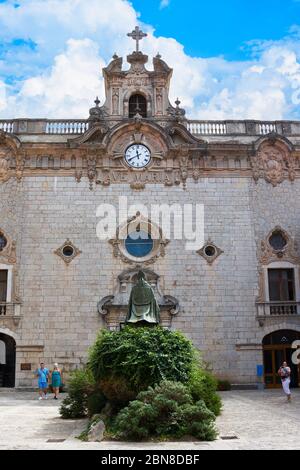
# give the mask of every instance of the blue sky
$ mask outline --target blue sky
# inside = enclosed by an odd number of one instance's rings
[[[133,50],[134,44],[126,35],[138,24],[149,34],[142,44],[142,50],[151,57],[159,52],[174,71],[169,98],[174,102],[178,96],[191,119],[300,119],[300,0],[204,0],[0,0],[0,118],[23,117],[74,118],[87,117],[89,108],[97,94],[104,102],[105,96],[101,71],[115,52],[124,57]]]
[[[141,20],[154,26],[157,34],[169,37],[174,37],[184,45],[186,53],[195,56],[209,57],[221,55],[230,60],[244,60],[247,56],[242,46],[253,39],[266,40],[278,40],[287,35],[292,25],[300,22],[300,2],[295,0],[171,0],[166,8],[159,9],[160,0],[133,0],[132,4],[141,14]]]

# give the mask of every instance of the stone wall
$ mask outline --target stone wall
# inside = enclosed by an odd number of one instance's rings
[[[271,331],[288,326],[299,329],[299,325],[278,320],[261,328],[256,319],[255,300],[258,294],[258,272],[257,245],[277,223],[299,240],[300,215],[299,210],[300,182],[286,182],[274,188],[262,180],[256,185],[251,178],[201,178],[198,183],[189,180],[185,191],[180,187],[167,188],[159,185],[148,185],[143,192],[132,191],[127,185],[113,185],[108,188],[98,186],[91,192],[84,181],[78,185],[72,177],[33,177],[24,179],[18,184],[11,181],[1,185],[2,227],[17,243],[22,320],[18,326],[9,326],[15,335],[17,346],[17,386],[32,386],[34,382],[32,371],[20,372],[20,363],[31,362],[33,370],[41,358],[50,366],[57,361],[66,372],[83,365],[87,356],[87,350],[104,324],[97,311],[97,302],[102,298],[113,293],[118,275],[129,266],[114,256],[111,244],[98,240],[96,233],[96,208],[103,202],[117,205],[119,196],[128,196],[128,204],[144,203],[148,205],[166,203],[197,203],[205,205],[205,240],[210,238],[224,253],[211,265],[195,251],[185,251],[185,241],[173,240],[166,248],[166,256],[158,259],[151,268],[160,276],[164,294],[175,296],[180,302],[181,312],[174,318],[172,328],[182,330],[203,353],[203,358],[211,365],[218,376],[236,383],[252,383],[256,381],[256,365],[262,363],[261,341]],[[68,265],[54,253],[68,238],[82,253]]]

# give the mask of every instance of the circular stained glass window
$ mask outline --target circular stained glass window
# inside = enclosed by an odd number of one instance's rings
[[[269,242],[272,248],[277,251],[282,251],[286,246],[287,245],[287,241],[282,232],[278,231],[275,232],[274,231],[269,240]]]
[[[7,243],[7,241],[3,234],[0,233],[0,251],[1,251],[6,247]]]
[[[152,251],[154,247],[154,242],[150,234],[142,230],[140,231],[136,231],[130,233],[125,241],[125,247],[128,253],[132,256],[138,258],[143,258],[149,255]]]

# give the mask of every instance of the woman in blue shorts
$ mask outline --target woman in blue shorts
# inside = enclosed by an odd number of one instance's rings
[[[52,371],[51,378],[51,386],[53,390],[54,394],[54,399],[57,400],[58,398],[60,388],[62,384],[62,374],[59,368],[58,367],[58,363],[54,364],[54,370]]]

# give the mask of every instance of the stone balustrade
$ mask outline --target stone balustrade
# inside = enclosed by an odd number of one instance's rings
[[[300,302],[259,302],[256,304],[257,308],[257,315],[259,318],[266,317],[287,316],[291,316],[300,315]]]
[[[241,121],[235,120],[217,121],[186,120],[184,124],[193,135],[198,136],[240,136],[244,135],[255,136],[264,136],[273,133],[285,136],[300,136],[300,121],[253,121],[249,120]],[[90,125],[88,120],[57,120],[35,119],[18,119],[14,120],[0,120],[0,130],[8,133],[33,135],[38,134],[55,135],[80,135],[84,133],[88,130]]]
[[[18,325],[21,319],[21,305],[18,303],[7,303],[1,302],[0,305],[0,319],[6,319],[9,321],[13,321],[14,325]]]
[[[227,132],[226,123],[222,122],[211,122],[205,121],[207,122],[195,121],[192,121],[188,122],[188,128],[191,133],[195,135],[223,135],[227,134]]]
[[[3,317],[14,316],[14,304],[10,303],[0,303],[0,317]]]
[[[1,120],[0,123],[0,130],[5,132],[8,133],[13,133],[14,131],[14,121],[6,121]]]
[[[85,133],[88,129],[90,124],[86,121],[48,121],[46,124],[46,134],[81,134]]]
[[[277,128],[276,123],[268,122],[264,123],[264,122],[258,124],[259,130],[259,134],[262,135],[266,135],[272,133],[277,133]]]

